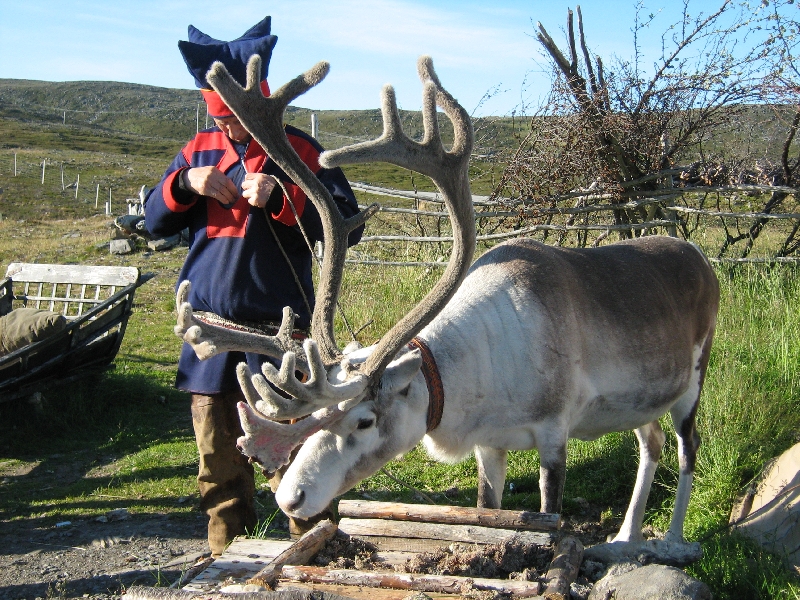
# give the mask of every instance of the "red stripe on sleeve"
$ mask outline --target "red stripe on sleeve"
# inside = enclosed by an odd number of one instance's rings
[[[291,183],[286,182],[285,185],[297,213],[298,217],[302,217],[307,199],[305,193],[297,186]],[[293,226],[297,224],[297,220],[285,195],[283,205],[279,213],[272,215],[274,219],[288,226]]]
[[[193,195],[193,200],[187,204],[181,203],[177,201],[172,193],[172,187],[175,182],[175,180],[185,169],[179,169],[168,176],[164,181],[162,189],[162,194],[165,205],[170,211],[179,213],[180,212],[184,212],[191,208],[196,203],[197,197]]]

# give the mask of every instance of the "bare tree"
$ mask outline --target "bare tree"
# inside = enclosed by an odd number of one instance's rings
[[[507,161],[507,169],[495,192],[497,197],[510,196],[524,199],[530,205],[550,206],[555,202],[549,198],[578,189],[611,195],[612,201],[635,200],[663,185],[672,185],[670,175],[665,182],[663,171],[680,161],[695,160],[703,156],[703,142],[719,127],[734,120],[744,104],[758,100],[766,48],[750,39],[753,13],[727,0],[713,13],[690,15],[690,0],[683,0],[681,18],[661,35],[661,53],[650,69],[643,68],[639,36],[652,26],[654,15],[644,15],[641,1],[636,6],[632,60],[612,60],[610,69],[601,57],[592,53],[586,40],[580,6],[575,13],[568,11],[565,49],[560,48],[541,23],[536,35],[553,64],[552,91],[547,101],[533,117],[530,132]],[[614,211],[615,225],[633,224],[668,215],[666,203],[654,203]],[[636,235],[643,229],[622,229],[623,238]]]

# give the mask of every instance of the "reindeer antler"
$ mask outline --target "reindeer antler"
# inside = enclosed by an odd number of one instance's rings
[[[423,83],[423,111],[424,136],[422,142],[415,142],[403,133],[393,87],[386,85],[382,92],[383,135],[375,140],[323,153],[319,162],[325,166],[337,166],[341,164],[384,161],[428,175],[440,191],[451,218],[454,240],[450,261],[444,273],[429,294],[382,337],[361,371],[374,384],[397,352],[434,318],[449,300],[464,278],[474,255],[476,239],[474,213],[468,175],[469,158],[473,146],[474,134],[469,115],[442,86],[434,70],[431,57],[423,56],[417,61],[418,73]],[[440,106],[454,125],[454,144],[449,152],[444,149],[441,139],[436,112],[436,105]]]
[[[262,371],[267,380],[299,401],[294,405],[272,391],[260,375],[250,376],[250,386],[261,394],[269,414],[275,418],[285,418],[308,414],[309,409],[329,406],[348,398],[358,399],[369,389],[375,388],[385,368],[399,350],[443,308],[466,275],[475,249],[475,225],[468,175],[468,164],[473,142],[473,130],[468,114],[441,85],[429,57],[422,57],[418,63],[418,71],[423,83],[423,119],[425,134],[420,143],[403,134],[393,88],[387,85],[382,93],[383,134],[376,140],[322,153],[319,163],[328,168],[348,163],[381,161],[393,163],[428,175],[438,187],[451,216],[454,238],[451,259],[443,275],[427,296],[385,335],[360,369],[343,365],[344,381],[330,382],[325,358],[309,340],[303,346],[312,377],[302,384],[294,375],[297,352],[288,352],[284,357],[280,371],[265,363]],[[455,140],[451,150],[446,152],[441,141],[436,112],[437,103],[454,124]],[[334,306],[342,276],[340,272],[326,274],[318,303]],[[340,226],[333,213],[324,225],[327,243],[329,233],[336,243],[345,247],[348,230]],[[315,310],[312,337],[332,330],[332,310]],[[343,271],[343,260],[322,265],[324,276],[326,267]],[[232,80],[226,85],[233,91],[239,86]],[[225,89],[220,85],[218,90],[226,101]],[[316,204],[319,199],[305,191]],[[209,81],[216,87],[216,80],[209,75]],[[251,121],[242,121],[248,129]]]
[[[288,352],[296,353],[302,349],[300,342],[292,337],[294,325],[294,314],[288,306],[284,308],[282,322],[275,336],[270,336],[241,329],[236,329],[217,324],[203,317],[204,313],[196,313],[188,301],[191,285],[190,281],[182,281],[176,294],[177,323],[174,329],[175,334],[191,346],[200,360],[204,360],[220,353],[230,351],[255,352],[281,359]],[[305,373],[310,372],[310,367],[302,357],[296,368]]]
[[[230,76],[222,63],[214,63],[206,76],[208,81],[254,138],[293,181],[302,188],[320,214],[326,247],[321,268],[319,290],[312,318],[312,337],[317,341],[323,362],[329,367],[343,358],[336,343],[334,332],[334,314],[341,284],[349,234],[364,223],[380,207],[376,204],[347,219],[340,214],[330,193],[292,148],[284,132],[283,125],[284,112],[290,102],[316,85],[328,74],[329,63],[321,62],[283,86],[268,97],[264,97],[260,89],[260,57],[254,54],[248,62],[247,85],[244,89]]]

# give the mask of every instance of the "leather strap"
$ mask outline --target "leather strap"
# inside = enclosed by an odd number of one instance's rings
[[[419,349],[423,360],[421,369],[425,379],[429,394],[429,400],[427,420],[427,433],[433,430],[440,424],[443,412],[444,396],[443,386],[439,371],[432,353],[430,349],[422,339],[416,337],[409,342],[408,347]]]

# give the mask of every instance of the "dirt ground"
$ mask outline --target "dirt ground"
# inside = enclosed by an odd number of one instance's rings
[[[52,527],[37,527],[35,523],[26,520],[0,523],[0,600],[62,598],[78,598],[103,599],[118,597],[122,590],[133,585],[169,585],[176,581],[202,556],[208,553],[204,517],[199,514],[191,518],[151,517],[141,518],[136,515],[103,523],[96,520],[74,521],[67,525],[59,523]]]

